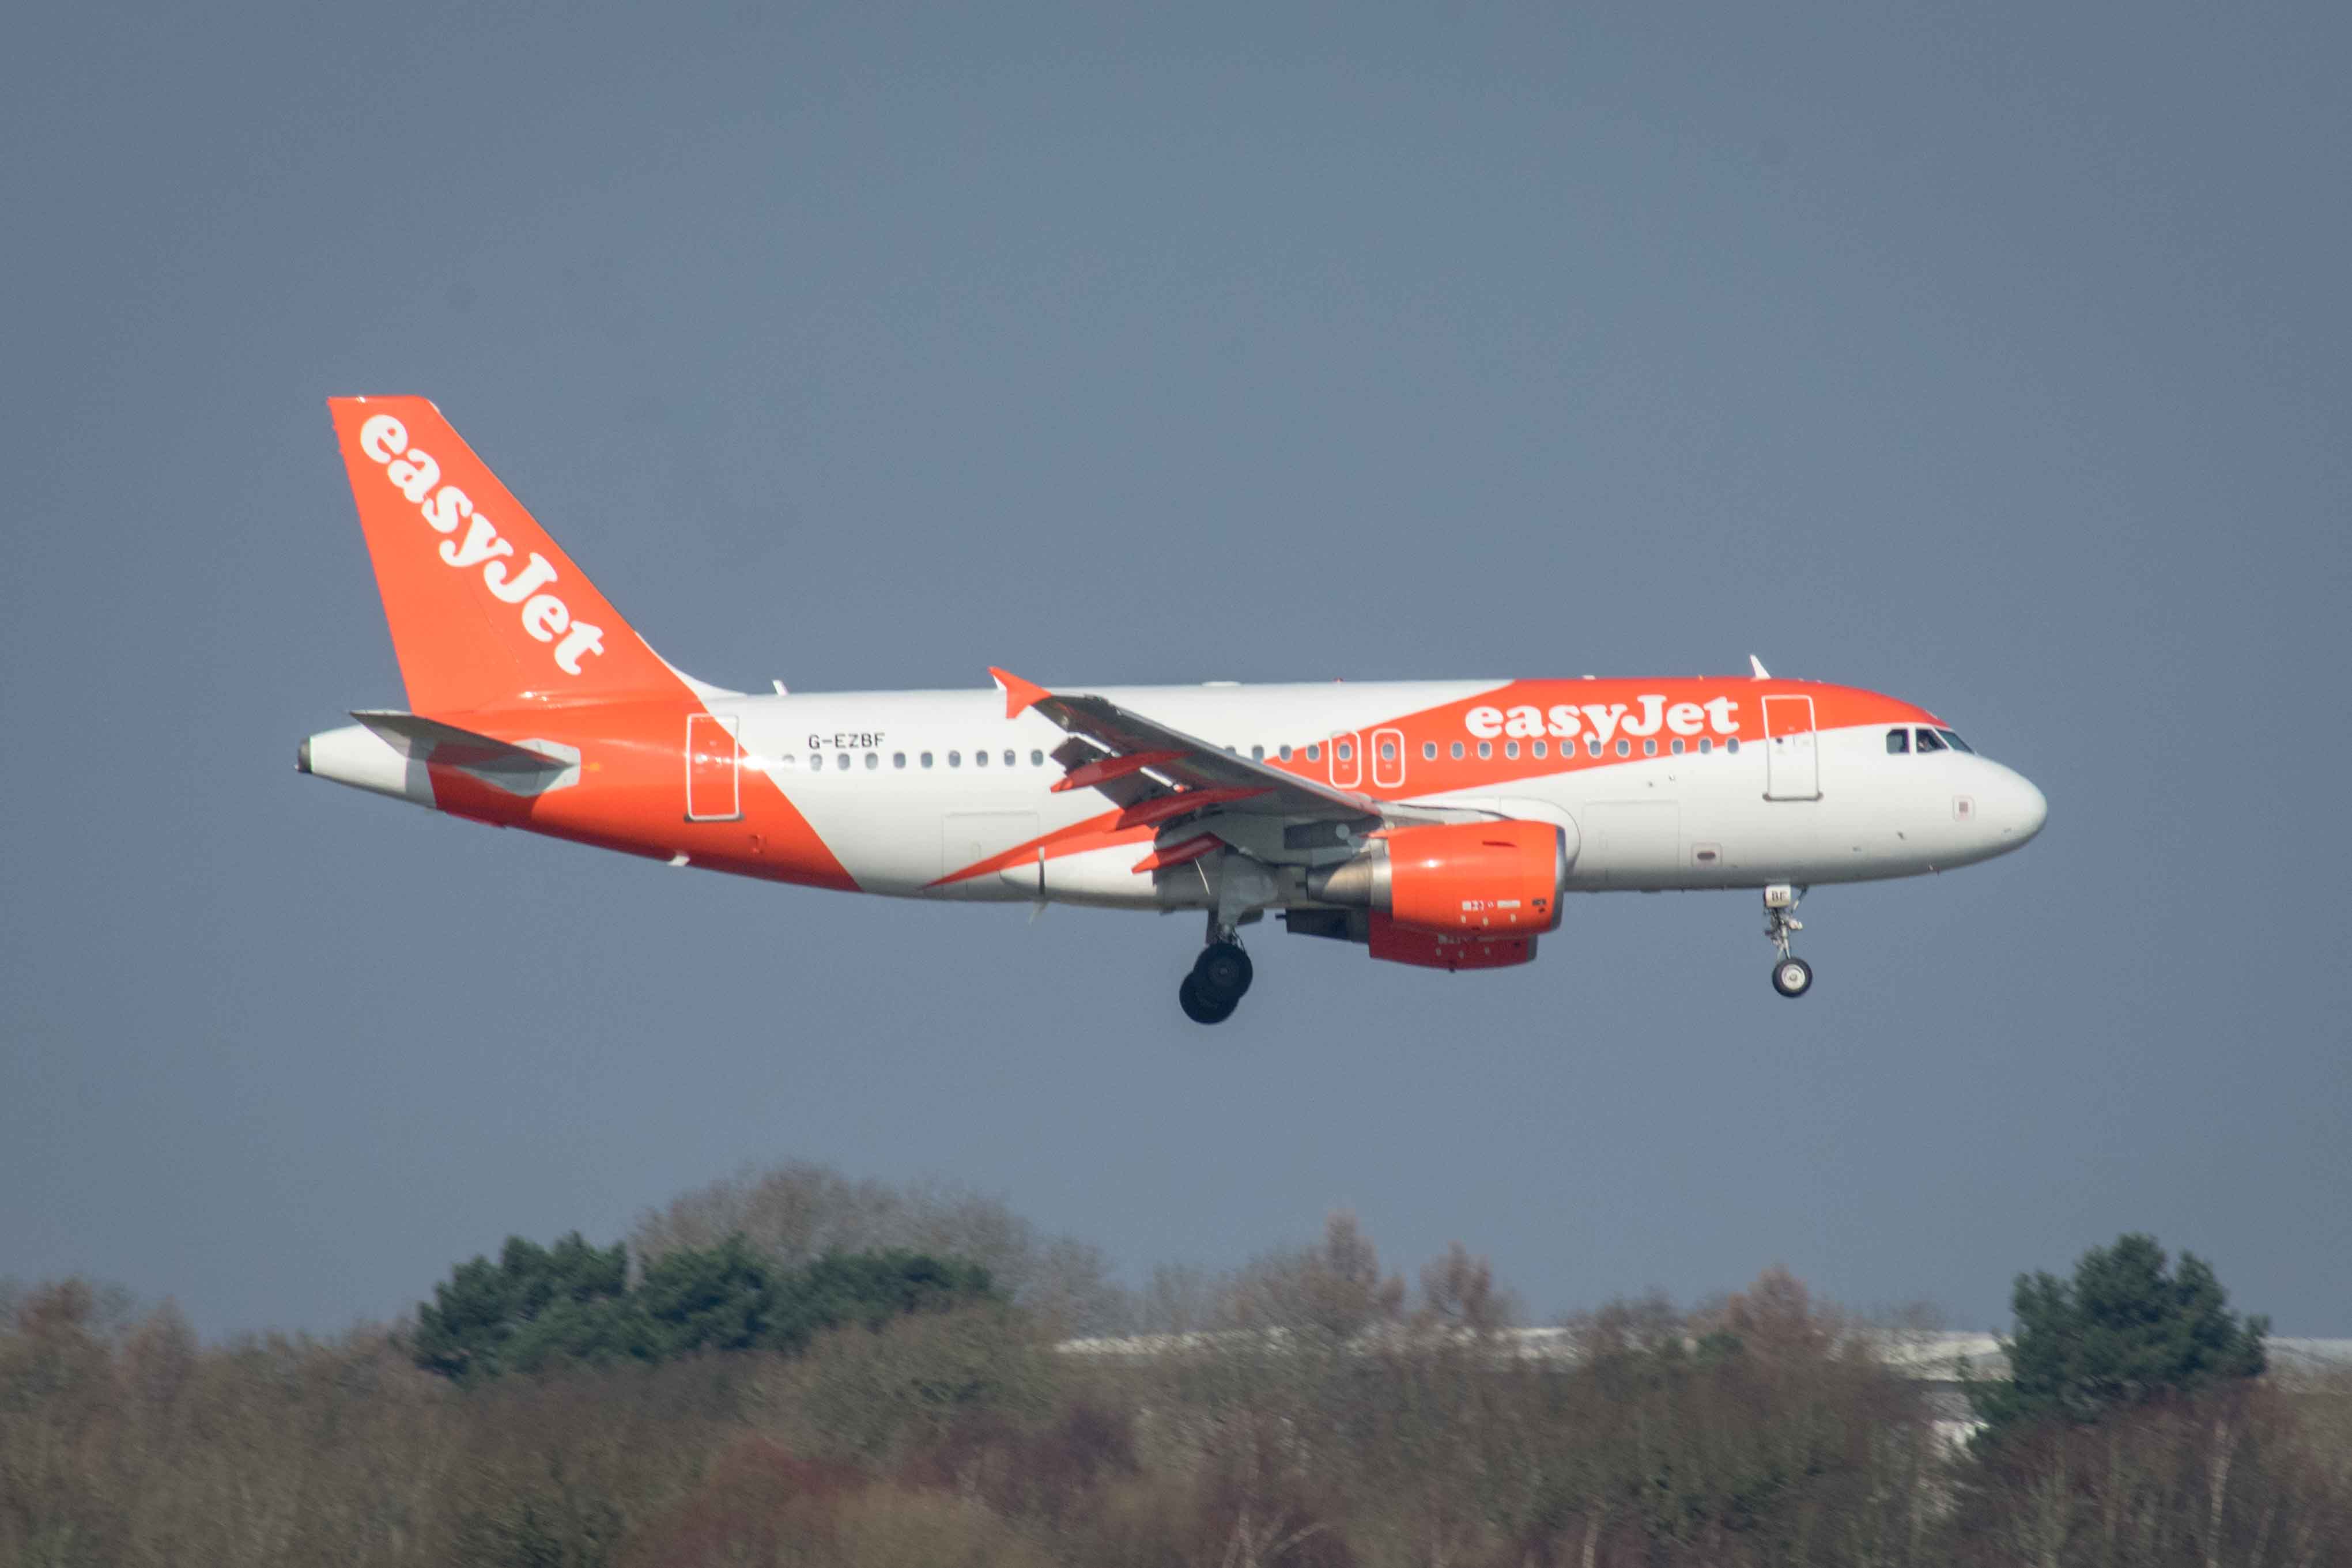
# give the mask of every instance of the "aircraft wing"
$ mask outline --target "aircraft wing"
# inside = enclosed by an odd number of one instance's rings
[[[1381,804],[1368,796],[1307,779],[1182,733],[1097,695],[1054,693],[993,667],[990,672],[1005,692],[1008,719],[1032,708],[1092,747],[1065,745],[1054,753],[1067,772],[1054,789],[1094,788],[1141,821],[1161,821],[1196,810],[1212,810],[1307,821],[1375,821],[1382,817]]]

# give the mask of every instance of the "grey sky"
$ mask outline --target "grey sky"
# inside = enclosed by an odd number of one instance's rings
[[[2210,1256],[2238,1300],[2294,1333],[2352,1333],[2351,974],[2341,901],[2347,548],[2347,24],[2341,7],[1738,7],[1579,12],[1277,7],[595,15],[563,7],[40,9],[17,19],[0,68],[0,1275],[85,1271],[181,1300],[207,1332],[386,1315],[508,1232],[617,1237],[639,1210],[746,1161],[807,1156],[866,1176],[962,1179],[1133,1264],[1237,1261],[1349,1204],[1398,1265],[1464,1239],[1544,1312],[1655,1285],[1696,1295],[1779,1261],[1844,1301],[1936,1300],[1966,1327],[2002,1320],[2009,1278],[2137,1228]],[[1805,907],[1812,997],[1773,997],[1752,894],[1586,899],[1527,970],[1447,977],[1259,928],[1257,988],[1233,1025],[1200,1031],[1174,1006],[1195,920],[919,906],[730,882],[466,825],[295,776],[296,739],[402,695],[322,398],[367,392],[429,394],[659,650],[697,675],[744,686],[981,685],[992,662],[1050,682],[1673,673],[1769,665],[1920,700],[2047,790],[2052,824],[2026,852],[1944,878],[1817,892]]]

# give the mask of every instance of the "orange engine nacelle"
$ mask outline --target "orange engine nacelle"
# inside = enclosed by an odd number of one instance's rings
[[[1465,823],[1401,829],[1386,836],[1389,900],[1372,906],[1402,925],[1451,935],[1474,931],[1536,933],[1555,930],[1560,920],[1559,897],[1568,865],[1564,833],[1556,826],[1524,821]]]
[[[1522,820],[1402,828],[1387,832],[1364,856],[1310,876],[1309,890],[1319,901],[1366,909],[1397,929],[1445,936],[1528,936],[1557,928],[1560,919],[1560,894],[1569,864],[1566,834],[1558,826]]]

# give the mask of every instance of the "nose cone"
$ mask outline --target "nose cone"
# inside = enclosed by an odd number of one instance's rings
[[[2002,768],[2003,778],[1988,823],[2000,836],[2000,847],[2003,850],[2017,848],[2036,836],[2046,821],[2048,811],[2047,799],[2035,784],[2011,769]]]

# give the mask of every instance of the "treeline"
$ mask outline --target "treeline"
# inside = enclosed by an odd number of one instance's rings
[[[460,1266],[431,1303],[445,1330],[496,1345],[503,1376],[474,1359],[439,1367],[427,1319],[325,1341],[272,1335],[205,1348],[169,1306],[142,1312],[73,1281],[0,1301],[0,1563],[850,1564],[1676,1568],[1680,1565],[2318,1564],[2352,1561],[2352,1393],[2245,1376],[2259,1325],[2230,1314],[2209,1272],[2132,1238],[2086,1257],[2071,1279],[2024,1279],[2016,1343],[2036,1394],[1959,1444],[1920,1385],[1888,1365],[1886,1332],[1822,1303],[1783,1271],[1698,1307],[1625,1301],[1575,1321],[1572,1362],[1516,1354],[1510,1298],[1465,1249],[1454,1248],[1407,1284],[1344,1216],[1320,1239],[1222,1277],[1162,1275],[1153,1310],[1202,1332],[1155,1347],[1059,1348],[1056,1311],[939,1252],[914,1265],[910,1228],[812,1229],[797,1252],[770,1253],[742,1228],[623,1250],[571,1241]],[[550,1353],[526,1372],[515,1349],[522,1325],[567,1312],[562,1280],[601,1303],[655,1290],[663,1260],[688,1253],[697,1279],[736,1234],[763,1285],[717,1298],[804,1301],[811,1270],[862,1255],[862,1281],[923,1276],[911,1293],[835,1283],[836,1320],[789,1339],[705,1337],[674,1355]]]

